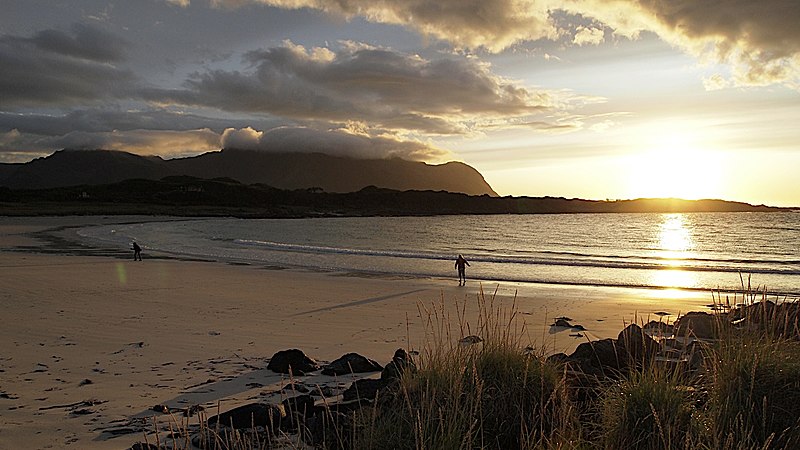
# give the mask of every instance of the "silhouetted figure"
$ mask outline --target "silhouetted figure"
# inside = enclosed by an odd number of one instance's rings
[[[138,260],[140,261],[142,260],[141,255],[141,247],[134,241],[132,244],[132,248],[134,251],[134,261]]]
[[[455,267],[458,271],[459,282],[459,286],[465,285],[466,281],[465,272],[465,267],[470,265],[463,257],[463,256],[459,254],[455,262]]]

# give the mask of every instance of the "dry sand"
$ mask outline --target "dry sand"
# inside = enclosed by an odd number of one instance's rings
[[[495,306],[516,306],[527,327],[524,341],[549,352],[568,351],[587,339],[615,337],[626,323],[657,319],[656,312],[668,312],[667,320],[689,310],[703,310],[712,299],[710,294],[666,291],[469,282],[466,287],[457,287],[457,280],[386,277],[265,268],[260,266],[159,259],[145,253],[143,262],[133,262],[125,249],[93,253],[107,256],[84,256],[56,248],[32,232],[60,227],[123,220],[119,218],[0,218],[0,318],[0,449],[33,448],[123,449],[143,439],[143,430],[153,430],[147,417],[158,416],[163,424],[168,416],[150,411],[155,404],[183,408],[197,403],[216,411],[254,401],[279,401],[286,378],[265,369],[267,359],[280,349],[299,348],[318,361],[330,361],[348,352],[358,352],[383,364],[389,361],[395,349],[425,350],[427,310],[441,310],[450,315],[455,339],[460,338],[455,309],[463,305],[474,327],[481,286],[490,296],[496,289]],[[317,376],[299,378],[308,385],[330,386],[334,391],[349,386],[349,378]],[[573,331],[549,327],[557,316],[568,316],[589,330],[577,337]]]

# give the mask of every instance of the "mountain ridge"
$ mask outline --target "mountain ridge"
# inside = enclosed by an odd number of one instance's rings
[[[128,179],[158,180],[168,176],[185,175],[200,178],[230,178],[245,184],[265,184],[281,189],[299,189],[316,188],[335,193],[355,192],[368,186],[374,186],[401,191],[410,190],[439,190],[475,195],[498,196],[477,170],[466,164],[453,161],[436,165],[399,159],[356,159],[316,153],[285,153],[232,149],[226,149],[183,158],[165,159],[155,156],[141,156],[119,151],[103,150],[77,150],[63,149],[51,155],[21,164],[0,164],[0,186],[16,189],[44,189],[69,186],[110,184]]]
[[[782,208],[719,200],[643,199],[613,201],[570,199],[559,197],[491,197],[487,194],[477,196],[441,191],[399,191],[371,186],[349,193],[329,193],[313,189],[283,190],[261,184],[247,185],[228,178],[202,179],[184,175],[166,177],[160,180],[133,179],[113,184],[32,190],[16,190],[0,187],[0,215],[139,214],[185,216],[230,216],[246,218],[266,218],[364,216],[419,216],[465,214],[663,213],[688,212],[791,212],[794,208]]]

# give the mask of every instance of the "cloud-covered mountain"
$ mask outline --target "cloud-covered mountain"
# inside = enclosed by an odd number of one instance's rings
[[[163,159],[159,157],[145,157],[123,152],[100,150],[60,151],[50,156],[22,164],[0,164],[0,185],[16,189],[35,189],[67,186],[107,184],[133,178],[158,179],[172,175],[187,175],[202,178],[228,177],[247,184],[260,183],[283,189],[319,188],[328,192],[353,192],[368,186],[374,186],[398,190],[439,190],[476,195],[497,195],[477,170],[463,163],[456,162],[434,165],[400,159],[356,159],[313,153],[281,153],[228,149],[218,152],[209,152],[192,158]]]

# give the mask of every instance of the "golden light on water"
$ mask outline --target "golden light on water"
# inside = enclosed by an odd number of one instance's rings
[[[663,214],[658,234],[658,254],[666,268],[654,271],[651,277],[651,284],[655,286],[672,287],[695,287],[697,283],[696,275],[692,272],[681,270],[681,266],[686,264],[686,259],[693,256],[694,244],[688,220],[684,214]]]

